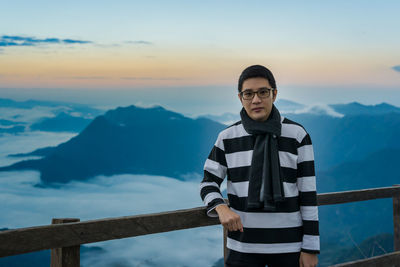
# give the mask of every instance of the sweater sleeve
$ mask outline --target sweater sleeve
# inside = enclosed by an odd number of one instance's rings
[[[297,185],[299,192],[300,209],[303,223],[303,238],[301,251],[309,253],[318,254],[320,253],[319,223],[318,218],[317,193],[316,190],[316,181],[314,163],[314,155],[312,143],[309,135],[306,131],[305,134],[297,149],[298,154],[297,165]]]
[[[204,167],[204,177],[200,185],[200,195],[204,203],[207,207],[207,215],[210,217],[219,217],[215,210],[217,206],[225,203],[221,194],[220,190],[220,186],[226,175],[227,169],[227,165],[225,156],[224,147],[223,141],[220,134],[209,155],[205,162]]]

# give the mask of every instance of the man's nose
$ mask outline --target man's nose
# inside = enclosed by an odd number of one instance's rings
[[[261,100],[258,95],[257,93],[256,93],[253,98],[252,101],[252,103],[257,103],[261,102]]]

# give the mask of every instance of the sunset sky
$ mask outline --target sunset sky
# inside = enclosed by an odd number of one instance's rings
[[[243,69],[251,64],[262,64],[270,68],[276,77],[279,97],[305,104],[320,103],[333,103],[357,101],[366,104],[376,104],[382,101],[400,106],[400,36],[399,1],[120,1],[2,1],[0,21],[0,97],[21,100],[30,98],[68,101],[109,106],[135,104],[149,105],[160,104],[179,111],[199,113],[210,113],[235,112],[239,104],[236,98],[237,79]]]

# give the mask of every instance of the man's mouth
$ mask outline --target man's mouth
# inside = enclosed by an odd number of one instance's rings
[[[260,111],[264,108],[260,107],[257,107],[259,108],[253,108],[252,111],[257,111],[255,112]]]

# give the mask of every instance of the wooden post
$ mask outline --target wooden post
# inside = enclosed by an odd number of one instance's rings
[[[80,265],[80,246],[78,245],[79,246],[64,247],[51,249],[51,262],[50,266],[53,267],[79,267]],[[54,218],[52,220],[52,224],[59,224],[75,222],[79,222],[80,220],[81,219],[71,218],[62,218],[58,219]]]
[[[224,226],[223,228],[223,247],[224,251],[223,249],[224,253],[224,265],[225,267],[225,263],[228,255],[226,254],[228,254],[227,243],[227,236],[228,232],[226,228]]]
[[[397,196],[393,196],[393,217],[394,235],[394,251],[400,251],[400,194],[395,195]],[[394,185],[397,186],[399,185]]]

